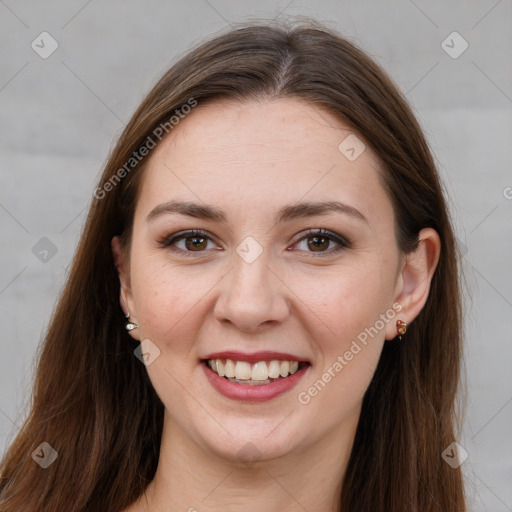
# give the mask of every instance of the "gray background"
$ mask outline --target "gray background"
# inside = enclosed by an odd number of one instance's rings
[[[506,0],[450,2],[424,1],[296,1],[230,2],[223,0],[168,1],[85,1],[31,2],[0,0],[0,109],[2,166],[0,188],[1,256],[0,292],[2,332],[0,366],[0,448],[3,452],[25,416],[37,348],[61,288],[79,236],[95,183],[114,141],[140,101],[163,72],[192,45],[238,21],[300,15],[313,16],[354,40],[388,70],[413,106],[432,146],[444,179],[465,264],[467,405],[463,434],[459,441],[470,456],[463,464],[473,511],[512,511],[512,371],[512,275],[510,263],[512,252],[512,175],[509,171],[512,153],[512,2]],[[43,30],[49,32],[60,46],[51,56],[44,60],[30,46]],[[455,30],[470,44],[456,60],[447,54],[440,43]],[[41,253],[48,245],[47,236],[58,252]],[[461,41],[448,42],[458,51]]]

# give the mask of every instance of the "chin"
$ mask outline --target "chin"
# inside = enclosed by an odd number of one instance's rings
[[[213,419],[206,424],[203,418],[201,423],[197,423],[196,433],[201,439],[201,443],[214,454],[230,462],[244,466],[259,462],[270,461],[304,449],[317,438],[318,429],[313,423],[309,429],[310,422],[304,415],[306,411],[289,407],[285,413],[282,408],[266,413],[262,410],[244,416],[241,412],[237,412],[236,416],[232,415],[222,422],[222,427]]]

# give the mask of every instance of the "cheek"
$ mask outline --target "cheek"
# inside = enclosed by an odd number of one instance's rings
[[[316,325],[318,330],[326,331],[320,339],[331,340],[326,342],[328,346],[332,345],[336,349],[341,347],[367,328],[373,326],[380,316],[390,308],[392,299],[393,283],[389,273],[383,273],[379,265],[366,265],[357,267],[353,266],[332,272],[324,272],[321,276],[317,273],[295,279],[294,291],[310,311],[311,320],[318,319],[311,325]]]
[[[218,279],[216,271],[206,271],[198,266],[194,269],[186,269],[171,265],[160,254],[154,256],[135,259],[132,272],[132,288],[141,335],[152,340],[162,349],[169,350],[176,354],[180,352],[189,353],[196,336],[198,325],[198,316],[204,308],[204,304],[208,301],[208,296]]]
[[[392,279],[376,265],[353,269],[320,281],[316,280],[316,286],[311,282],[304,281],[299,295],[305,298],[304,302],[310,311],[310,325],[317,348],[319,368],[315,375],[316,379],[325,377],[324,381],[334,382],[328,386],[333,390],[342,388],[344,393],[350,391],[353,397],[360,399],[370,381],[379,359],[383,344],[387,325],[391,322],[396,321],[395,312],[392,308]],[[330,394],[326,392],[325,399]]]
[[[305,410],[317,421],[333,428],[351,417],[358,410],[378,364],[384,341],[386,324],[393,321],[395,314],[388,300],[388,292],[386,283],[376,280],[359,279],[355,276],[337,280],[336,286],[331,284],[329,290],[329,300],[319,301],[314,304],[310,302],[311,309],[321,321],[315,324],[313,336],[317,346],[316,350],[318,357],[316,369],[298,390],[297,400],[301,404],[307,406]]]

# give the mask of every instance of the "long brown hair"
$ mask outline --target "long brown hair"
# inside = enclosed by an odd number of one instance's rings
[[[439,511],[462,512],[466,509],[460,468],[453,469],[440,457],[444,449],[455,440],[456,401],[461,353],[461,313],[456,246],[439,177],[425,138],[409,106],[387,75],[360,49],[336,33],[313,23],[299,26],[257,24],[241,27],[208,41],[186,55],[162,77],[132,117],[111,154],[91,204],[86,224],[65,285],[40,352],[29,415],[6,453],[0,467],[0,511],[120,511],[140,496],[156,472],[163,421],[163,405],[151,385],[144,366],[133,354],[135,344],[124,328],[125,320],[119,305],[119,281],[110,249],[111,239],[118,234],[129,245],[139,180],[149,157],[135,163],[129,159],[144,146],[160,125],[167,123],[175,111],[193,100],[202,103],[219,97],[242,101],[254,98],[295,97],[328,110],[360,134],[381,160],[384,182],[394,206],[399,247],[406,253],[415,248],[419,231],[426,226],[437,230],[443,247],[426,305],[410,327],[403,342],[386,342],[375,375],[364,397],[360,420],[341,492],[342,512],[418,512]],[[45,470],[32,460],[31,453],[44,441],[59,453],[56,461]]]

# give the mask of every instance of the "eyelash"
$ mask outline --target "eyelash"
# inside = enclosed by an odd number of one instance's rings
[[[310,229],[300,234],[302,235],[292,244],[295,245],[300,242],[309,238],[320,237],[325,238],[338,244],[337,248],[319,252],[311,251],[305,251],[312,255],[321,257],[330,256],[338,253],[343,250],[351,247],[351,243],[345,238],[331,231],[323,229]],[[160,246],[177,253],[183,254],[188,257],[196,257],[207,250],[195,251],[190,251],[177,248],[173,248],[173,244],[184,239],[197,237],[206,238],[213,241],[212,237],[205,231],[199,230],[189,230],[176,233],[165,238],[159,242]]]

